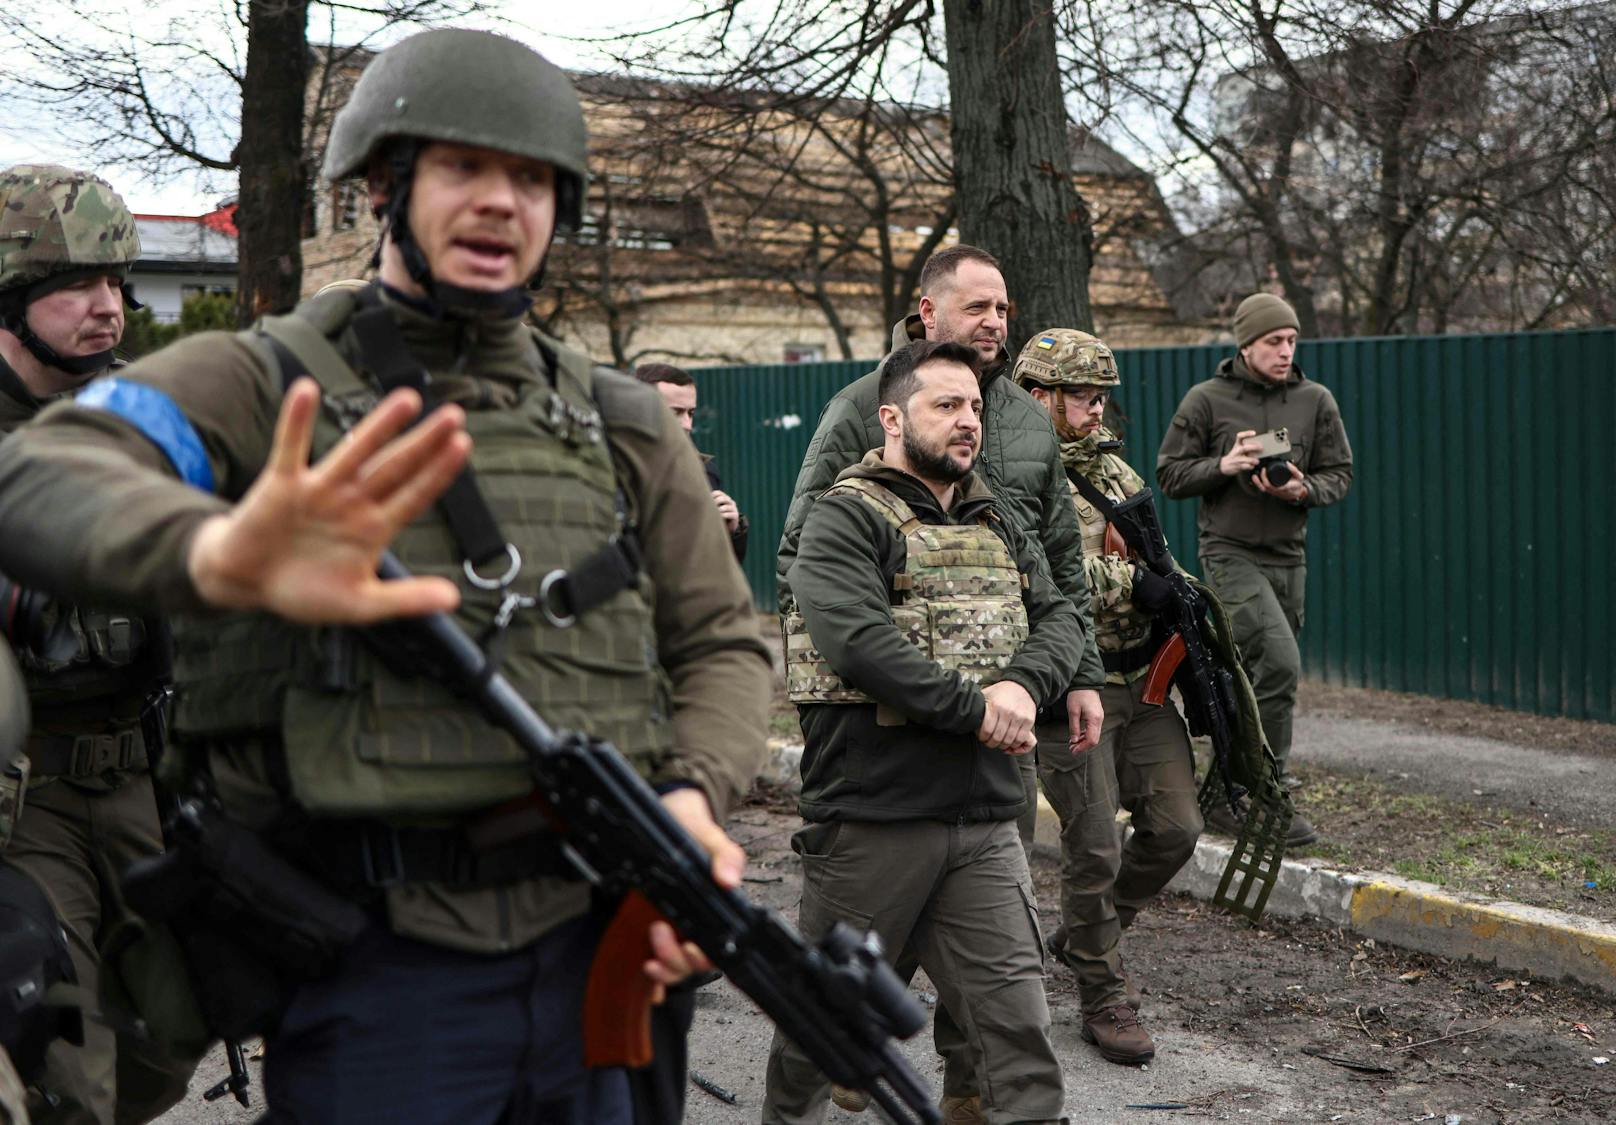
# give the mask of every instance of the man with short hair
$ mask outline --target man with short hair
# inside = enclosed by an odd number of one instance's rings
[[[698,395],[695,381],[687,371],[666,363],[642,364],[634,370],[635,378],[656,388],[686,434],[692,436]],[[699,453],[711,489],[714,502],[729,534],[732,550],[738,563],[744,562],[749,532],[749,521],[739,510],[734,500],[723,490],[722,482],[711,455]]]
[[[23,578],[176,612],[174,744],[164,768],[209,820],[255,836],[301,893],[173,917],[215,1030],[226,1017],[268,1034],[265,1089],[275,1120],[630,1125],[630,1083],[621,1068],[586,1065],[581,1018],[585,984],[611,910],[576,873],[544,818],[495,819],[494,811],[534,795],[528,757],[406,645],[371,643],[347,627],[442,611],[496,652],[503,678],[551,724],[610,741],[659,793],[666,809],[712,857],[715,881],[738,887],[744,856],[719,825],[760,764],[771,671],[748,591],[734,565],[697,459],[657,395],[526,325],[529,292],[558,227],[577,226],[584,207],[586,142],[583,113],[568,76],[522,43],[487,32],[437,29],[405,39],[371,60],[333,125],[324,172],[331,181],[363,175],[382,228],[376,281],[331,288],[244,333],[194,335],[130,368],[0,445],[0,564]],[[673,985],[702,962],[660,922],[646,936],[652,955],[615,969]],[[382,582],[375,568],[386,547],[419,577]],[[191,876],[209,897],[225,894],[205,883],[220,857],[202,857]],[[277,933],[304,939],[281,958]],[[494,818],[498,840],[478,834]]]
[[[1222,361],[1213,377],[1192,387],[1173,417],[1158,451],[1157,476],[1165,495],[1177,499],[1199,498],[1199,553],[1206,580],[1230,612],[1235,637],[1258,700],[1263,728],[1284,777],[1289,777],[1294,705],[1302,663],[1296,637],[1303,624],[1306,573],[1305,538],[1309,511],[1342,500],[1352,481],[1352,454],[1338,406],[1328,389],[1307,379],[1294,362],[1300,324],[1291,306],[1273,294],[1257,293],[1240,303],[1232,325],[1238,353]],[[1259,470],[1259,436],[1283,427],[1290,451],[1284,471]],[[1296,815],[1286,841],[1293,846],[1312,842],[1318,835],[1306,819]],[[1233,815],[1221,806],[1212,811],[1208,827],[1233,835]]]
[[[791,841],[804,866],[799,926],[813,939],[839,921],[874,930],[891,958],[907,948],[926,970],[965,1035],[988,1121],[1063,1121],[1061,1069],[1052,1045],[1034,898],[1026,857],[1014,824],[1027,802],[1016,759],[1031,752],[1039,700],[1057,697],[1070,681],[1080,645],[1076,611],[1051,582],[1041,551],[1003,515],[976,465],[984,435],[977,349],[959,343],[922,341],[896,349],[882,368],[878,392],[883,444],[843,471],[807,514],[789,577],[800,611],[786,637],[788,692],[799,706],[804,736],[800,811],[807,822]],[[794,1045],[777,1033],[769,1055],[764,1123],[819,1122],[824,1115],[829,1083]]]
[[[982,441],[978,471],[998,499],[1001,514],[1042,546],[1056,587],[1072,601],[1082,629],[1082,658],[1064,699],[1072,751],[1081,752],[1096,744],[1104,720],[1098,692],[1106,679],[1094,641],[1079,533],[1061,465],[1057,440],[1046,412],[1009,378],[1009,357],[1003,345],[1008,325],[1009,300],[997,260],[981,248],[960,244],[936,252],[922,268],[918,311],[892,327],[893,352],[918,339],[960,343],[978,352],[983,400]],[[789,574],[802,524],[816,497],[833,483],[839,473],[883,440],[877,398],[881,367],[841,390],[825,407],[800,469],[779,548],[777,571],[782,609],[789,616],[792,594]],[[1030,757],[1023,764],[1023,779],[1031,804],[1020,826],[1024,843],[1029,846],[1036,815],[1036,770]],[[1040,700],[1040,707],[1062,706],[1058,699]]]
[[[32,701],[35,724],[26,745],[31,777],[8,841],[0,839],[6,858],[45,887],[68,935],[79,984],[95,994],[102,970],[100,946],[116,920],[117,891],[104,883],[105,874],[162,851],[160,823],[149,770],[159,756],[157,713],[165,704],[168,651],[163,622],[91,601],[74,605],[0,577],[0,630],[17,652]],[[53,165],[20,165],[0,172],[0,434],[13,431],[111,368],[124,326],[126,275],[141,251],[133,217],[116,191],[98,176]],[[54,1042],[40,1086],[59,1101],[41,1121],[112,1123],[154,1118],[182,1097],[194,1063],[171,1060],[142,1038],[87,1020],[83,1046]]]

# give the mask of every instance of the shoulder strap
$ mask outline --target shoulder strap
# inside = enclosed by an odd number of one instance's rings
[[[1079,493],[1088,501],[1095,506],[1108,521],[1114,521],[1116,508],[1115,503],[1108,498],[1082,474],[1068,471],[1067,475]]]
[[[906,535],[922,522],[907,503],[886,486],[866,478],[855,478],[835,483],[821,495],[844,494],[859,495],[881,514],[895,529]]]

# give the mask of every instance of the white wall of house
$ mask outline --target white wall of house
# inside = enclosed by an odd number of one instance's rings
[[[185,299],[198,291],[234,294],[236,287],[233,274],[207,273],[144,273],[134,270],[130,277],[136,299],[151,308],[156,320],[161,323],[177,323]]]

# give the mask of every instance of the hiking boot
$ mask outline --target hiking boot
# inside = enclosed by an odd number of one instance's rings
[[[1281,787],[1290,792],[1294,792],[1303,788],[1305,784],[1301,779],[1287,770],[1281,773],[1279,780]]]
[[[1108,1061],[1125,1065],[1139,1065],[1149,1062],[1155,1054],[1154,1042],[1144,1028],[1135,1010],[1125,1005],[1117,1005],[1084,1017],[1081,1033],[1084,1040],[1097,1046],[1102,1056]]]
[[[1316,842],[1319,838],[1319,833],[1309,820],[1298,812],[1293,815],[1285,840],[1287,848],[1307,845]]]
[[[832,1084],[831,1091],[831,1101],[840,1108],[850,1113],[861,1113],[868,1107],[872,1100],[871,1095],[863,1090],[854,1089]]]
[[[945,1095],[941,1100],[939,1107],[941,1112],[943,1125],[986,1125],[987,1118],[982,1113],[980,1095],[962,1097]]]
[[[1241,822],[1235,817],[1226,801],[1219,800],[1204,817],[1204,830],[1236,840],[1240,833]]]

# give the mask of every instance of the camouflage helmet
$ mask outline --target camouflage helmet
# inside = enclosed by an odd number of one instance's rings
[[[439,29],[411,36],[381,53],[364,70],[349,99],[334,121],[323,168],[323,177],[332,181],[365,172],[379,144],[398,137],[478,146],[550,163],[557,171],[557,222],[575,228],[581,217],[586,171],[586,131],[579,99],[567,75],[532,49],[502,35],[465,29]]]
[[[1120,375],[1111,349],[1095,336],[1075,329],[1056,328],[1034,335],[1022,349],[1015,362],[1013,378],[1020,385],[1035,384],[1048,387],[1069,386],[1114,387],[1120,385]]]
[[[103,179],[56,165],[22,164],[0,171],[0,292],[30,289],[58,275],[97,272],[125,274],[140,255],[140,244],[133,217],[120,195]]]

